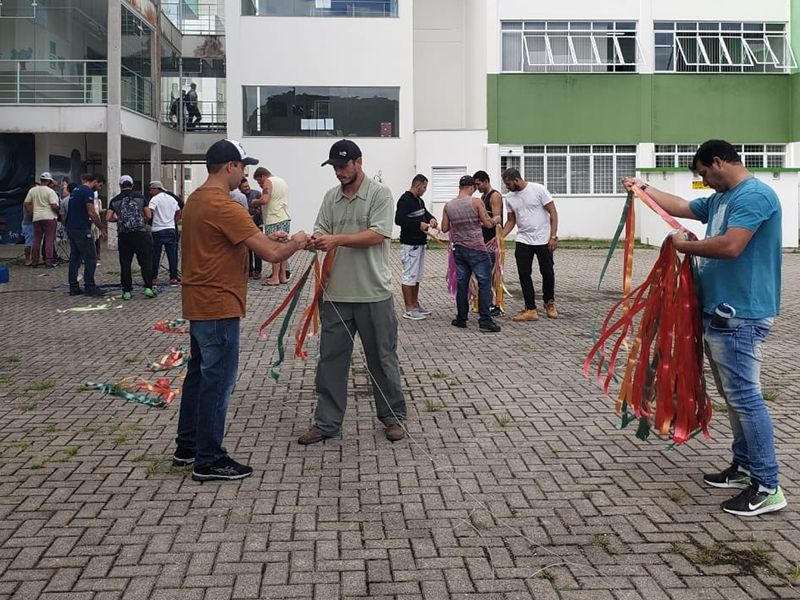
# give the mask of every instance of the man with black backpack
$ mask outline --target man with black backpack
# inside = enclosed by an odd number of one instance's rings
[[[131,267],[134,254],[140,266],[145,288],[144,293],[147,298],[154,298],[156,294],[153,288],[152,257],[152,240],[146,224],[152,217],[152,212],[144,195],[133,191],[133,179],[128,175],[123,175],[119,181],[121,192],[110,201],[107,213],[107,222],[117,222],[119,259],[121,270],[121,282],[123,290],[123,300],[132,300],[132,280]]]

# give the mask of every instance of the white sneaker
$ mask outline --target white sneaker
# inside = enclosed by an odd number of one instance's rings
[[[413,310],[406,311],[402,316],[407,319],[414,320],[423,320],[428,317],[426,315],[422,314],[415,309],[411,309]]]
[[[432,314],[432,311],[420,305],[413,309],[418,313],[425,316]]]

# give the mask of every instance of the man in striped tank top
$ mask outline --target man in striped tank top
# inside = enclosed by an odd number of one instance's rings
[[[451,325],[462,328],[467,328],[468,306],[468,292],[470,277],[474,273],[478,281],[479,330],[483,332],[499,332],[500,328],[494,321],[489,313],[492,298],[491,279],[492,266],[489,253],[483,240],[483,228],[495,228],[501,217],[490,218],[480,198],[473,197],[476,188],[473,176],[465,175],[459,180],[459,195],[444,206],[441,231],[448,232],[453,247],[457,276],[457,294],[456,299],[457,315]]]

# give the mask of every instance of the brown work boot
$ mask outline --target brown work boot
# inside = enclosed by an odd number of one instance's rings
[[[326,439],[330,436],[325,435],[315,428],[312,428],[302,434],[298,439],[298,443],[302,445],[308,445],[317,443]]]
[[[405,437],[405,432],[400,424],[395,423],[395,424],[388,425],[385,429],[385,435],[387,439],[392,442],[399,441]]]
[[[554,299],[544,303],[546,314],[548,318],[557,319],[559,315],[557,310],[555,306]]]
[[[535,309],[526,309],[522,311],[513,317],[512,316],[512,321],[518,322],[527,321],[535,321],[539,320],[539,315],[538,310],[534,308]]]

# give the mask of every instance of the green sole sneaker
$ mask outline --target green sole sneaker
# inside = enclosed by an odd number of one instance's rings
[[[744,490],[737,496],[721,504],[721,508],[726,512],[740,516],[754,516],[770,512],[778,511],[786,507],[787,503],[782,488],[778,486],[774,494],[758,491],[758,487],[755,484]]]
[[[132,293],[130,292],[124,292],[122,296],[122,300],[127,301],[132,300]]]
[[[145,288],[144,293],[145,297],[150,298],[155,298],[157,294],[156,293],[152,288]]]
[[[734,462],[730,467],[718,473],[704,474],[703,479],[706,484],[719,488],[732,488],[743,489],[748,488],[751,484],[751,479],[749,475],[740,471],[737,465]]]

